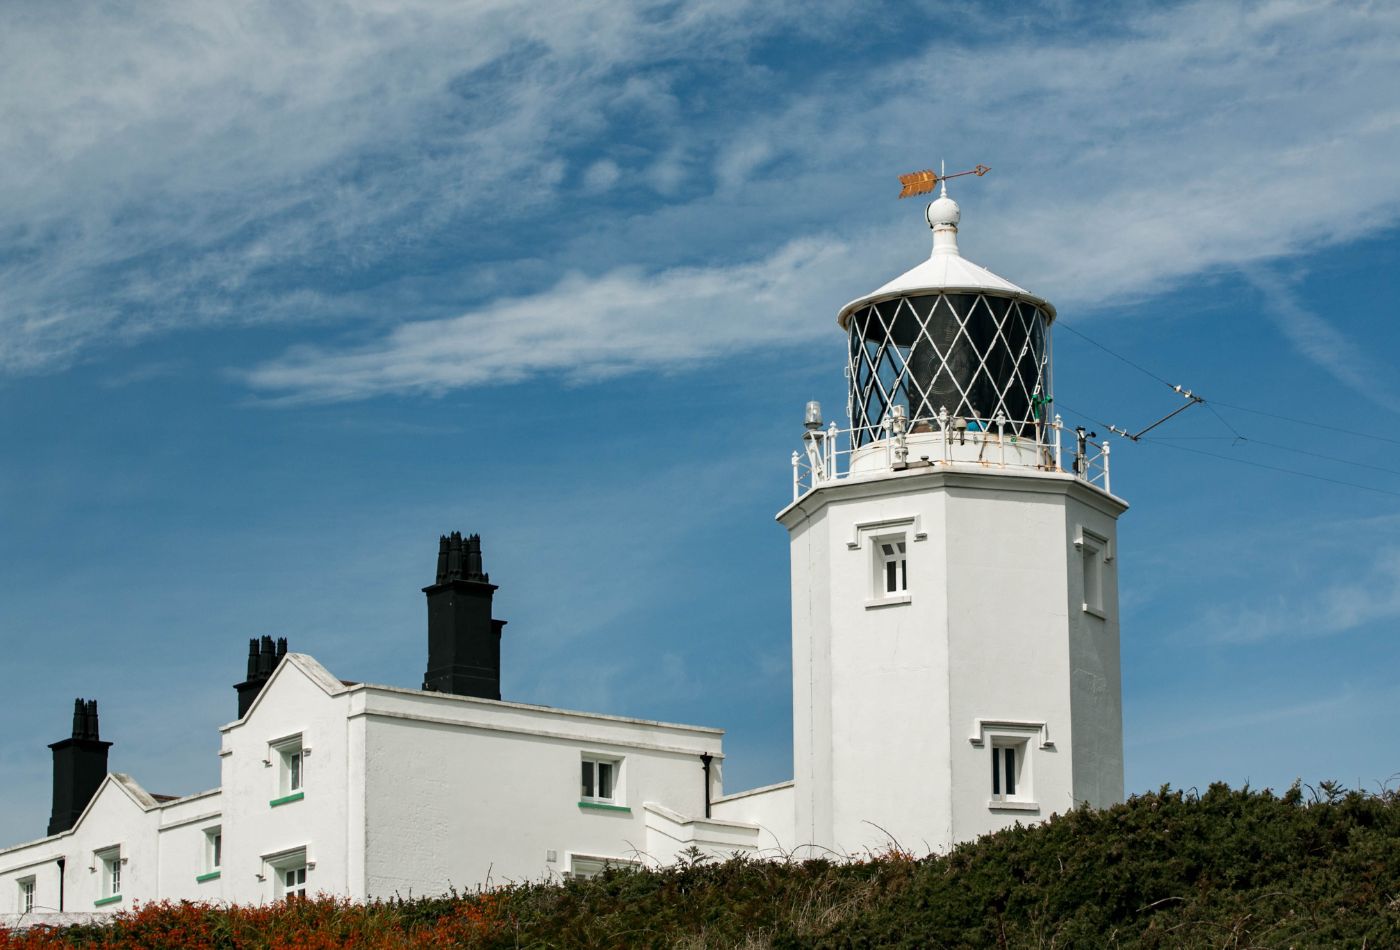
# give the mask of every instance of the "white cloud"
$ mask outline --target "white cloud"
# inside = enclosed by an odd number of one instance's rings
[[[591,192],[601,192],[609,190],[620,178],[621,172],[617,164],[610,160],[604,159],[596,162],[589,166],[583,176],[585,187]]]
[[[743,47],[749,30],[761,32],[781,5],[753,12],[727,0],[695,4],[670,17],[649,2],[511,4],[370,0],[333,5],[263,1],[233,7],[207,0],[71,10],[9,4],[0,9],[0,368],[39,369],[111,340],[200,324],[369,315],[364,301],[338,292],[347,277],[381,266],[467,214],[482,227],[543,207],[565,182],[563,152],[604,133],[615,110],[667,112],[664,83],[627,75],[633,64],[678,56],[701,35],[717,60]]]
[[[1263,297],[1266,304],[1263,310],[1298,351],[1323,368],[1336,379],[1359,394],[1393,411],[1400,411],[1400,400],[1391,384],[1392,371],[1378,363],[1331,322],[1301,304],[1292,289],[1266,268],[1245,268],[1246,276]]]
[[[981,159],[997,169],[991,177],[954,187],[964,201],[964,252],[1055,300],[1064,311],[1113,307],[1197,277],[1299,254],[1391,225],[1400,211],[1400,169],[1388,158],[1400,148],[1400,113],[1384,90],[1400,82],[1400,57],[1388,39],[1400,22],[1395,11],[1267,2],[1244,8],[1199,4],[1145,18],[1130,34],[1073,43],[1029,39],[992,49],[935,44],[888,68],[829,78],[815,91],[734,127],[712,158],[717,191],[676,208],[657,209],[654,230],[634,219],[590,232],[579,241],[646,255],[647,236],[677,231],[724,240],[733,230],[819,234],[841,220],[868,232],[877,213],[886,223],[857,242],[862,253],[830,262],[831,296],[802,291],[807,323],[794,322],[793,340],[829,329],[828,316],[841,302],[914,263],[923,246],[915,224],[897,231],[886,222],[904,208],[872,211],[851,169],[882,173],[926,163],[952,140],[957,168]],[[343,354],[331,349],[275,361],[250,377],[258,387],[346,398],[357,393],[339,372],[353,358],[353,378],[372,379],[365,394],[443,378],[403,343],[415,335],[399,329],[381,344]],[[742,344],[723,322],[705,321],[658,350],[646,307],[634,307],[609,323],[619,336],[635,336],[654,358],[685,362]],[[630,289],[608,268],[595,277],[579,276],[529,300],[534,312],[627,289],[656,304],[688,285],[664,269],[651,278],[637,274]],[[470,312],[454,323],[432,323],[431,332],[477,334],[515,304],[506,300]],[[586,329],[573,355],[595,364],[572,375],[619,372],[626,367]],[[776,258],[735,263],[731,309],[742,307],[744,283]],[[491,345],[492,358],[526,368],[540,365],[532,348]],[[463,386],[484,378],[467,369],[449,372]],[[319,360],[341,381],[328,383],[317,372]],[[716,287],[730,283],[718,267],[709,274]],[[1290,338],[1308,351],[1295,326]]]
[[[1209,641],[1224,644],[1256,644],[1269,641],[1307,639],[1365,632],[1400,619],[1400,548],[1392,544],[1397,518],[1389,516],[1329,525],[1314,525],[1304,533],[1309,539],[1307,550],[1299,550],[1295,542],[1300,525],[1293,521],[1275,537],[1270,534],[1244,537],[1235,559],[1239,576],[1222,579],[1229,587],[1201,599],[1215,605],[1203,611],[1186,626]],[[1271,593],[1263,594],[1248,578],[1272,578]]]
[[[573,383],[637,371],[662,370],[730,352],[791,343],[833,330],[831,323],[809,319],[814,309],[823,309],[832,289],[829,273],[846,259],[847,247],[835,241],[799,241],[756,263],[724,268],[676,268],[650,275],[632,270],[617,270],[596,278],[570,273],[543,293],[506,298],[459,317],[403,324],[372,345],[344,351],[301,348],[250,372],[248,382],[257,390],[292,393],[296,397],[331,400],[402,391],[440,392],[459,387],[516,382],[537,375],[552,375]]]
[[[747,309],[742,288],[782,277],[783,248],[802,235],[852,253],[825,258],[821,278],[831,296],[787,284],[809,309],[787,338],[827,332],[836,306],[915,262],[926,241],[914,210],[889,200],[894,173],[947,158],[954,169],[983,160],[994,173],[955,188],[964,205],[964,252],[1071,310],[1113,307],[1207,274],[1288,258],[1393,225],[1400,211],[1400,112],[1388,90],[1400,84],[1400,9],[1327,3],[1188,4],[1068,38],[1018,26],[973,42],[951,32],[902,56],[838,59],[786,86],[745,60],[744,49],[791,10],[721,1],[673,10],[615,0],[602,9],[368,3],[340,7],[171,5],[143,18],[95,12],[75,23],[54,14],[1,24],[0,64],[0,249],[0,366],[39,368],[110,340],[190,324],[324,318],[397,324],[377,340],[303,346],[254,369],[247,378],[261,391],[322,399],[475,384],[550,371],[582,380],[775,342],[775,336],[737,333],[730,319],[657,320],[655,313],[696,313],[689,291],[732,313]],[[450,318],[389,278],[348,281],[380,268],[398,274],[432,235],[468,220],[474,233],[516,234],[521,247],[492,248],[490,268],[462,261],[453,296],[486,299]],[[573,227],[549,231],[561,191],[609,189],[621,167],[605,158],[571,178],[568,151],[577,144],[613,151],[659,194],[651,207],[568,218]],[[732,74],[751,87],[745,110],[729,114],[709,86]],[[829,16],[803,28],[836,37],[850,22]]]

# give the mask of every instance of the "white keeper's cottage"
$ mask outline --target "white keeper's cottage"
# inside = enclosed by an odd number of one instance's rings
[[[499,695],[501,622],[492,617],[492,592],[477,536],[444,536],[428,598],[428,658],[422,690],[342,681],[315,660],[268,638],[252,642],[236,720],[220,728],[221,787],[180,798],[153,796],[126,774],[109,773],[94,700],[75,703],[73,736],[54,743],[54,812],[45,838],[0,850],[0,923],[129,907],[134,900],[181,899],[254,903],[312,891],[362,898],[439,893],[488,883],[594,873],[607,863],[668,864],[690,846],[715,855],[855,854],[897,843],[915,850],[939,850],[1018,821],[1034,822],[1083,802],[1104,807],[1124,796],[1115,523],[1127,505],[1109,491],[1108,450],[1080,430],[1066,434],[1051,406],[1051,304],[959,256],[959,210],[945,189],[926,209],[934,244],[928,260],[840,310],[836,321],[848,337],[849,428],[841,429],[810,402],[800,450],[792,455],[793,501],[776,516],[791,536],[794,780],[762,789],[724,794],[722,730],[504,702]]]

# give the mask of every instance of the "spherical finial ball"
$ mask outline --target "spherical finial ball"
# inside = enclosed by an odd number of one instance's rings
[[[926,219],[930,227],[936,229],[940,227],[948,226],[956,229],[960,220],[960,209],[957,203],[944,194],[929,204],[926,210]]]

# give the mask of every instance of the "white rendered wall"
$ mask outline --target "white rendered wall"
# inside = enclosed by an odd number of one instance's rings
[[[1122,767],[1115,570],[1103,572],[1104,619],[1084,615],[1075,532],[1087,522],[1095,536],[1116,547],[1115,521],[1124,504],[1066,475],[977,470],[926,469],[844,480],[812,491],[780,515],[792,538],[796,833],[798,841],[854,855],[895,845],[915,851],[939,850],[1018,821],[1037,821],[1082,799],[1103,805],[1122,798]],[[991,749],[1003,727],[1026,744],[1022,757],[1032,801],[991,805]],[[878,602],[872,547],[883,536],[906,542],[910,582],[907,602]]]
[[[572,854],[620,858],[656,864],[672,857],[647,855],[646,803],[656,801],[686,816],[703,816],[705,788],[700,754],[709,753],[721,761],[721,731],[632,720],[437,694],[372,687],[360,690],[366,747],[367,893],[371,896],[444,893],[449,887],[468,890],[486,882],[535,881],[567,872]],[[580,762],[585,754],[621,759],[615,809],[580,806]]]
[[[1072,733],[1075,737],[1073,771],[1074,800],[1102,808],[1124,800],[1124,779],[1119,602],[1117,577],[1118,551],[1115,513],[1090,495],[1087,500],[1073,496],[1066,508],[1070,588],[1067,607],[1070,624],[1070,645]],[[1085,610],[1081,552],[1076,545],[1086,528],[1109,543],[1102,564],[1103,611]]]
[[[222,871],[218,877],[203,881],[197,879],[213,870],[208,862],[206,830],[222,825],[221,796],[217,789],[158,806],[156,812],[159,865],[157,892],[162,899],[217,900],[222,896]]]
[[[224,727],[221,751],[223,858],[218,897],[247,905],[270,901],[278,896],[275,868],[263,858],[304,847],[308,861],[316,864],[307,874],[307,891],[357,896],[349,876],[350,854],[362,839],[362,827],[352,827],[350,801],[353,785],[363,783],[348,755],[347,689],[309,656],[288,653],[243,720]],[[271,803],[281,797],[278,756],[270,744],[298,734],[311,753],[303,761],[303,799],[274,807]]]
[[[752,824],[759,829],[755,844],[756,852],[759,856],[781,858],[792,853],[796,845],[794,830],[795,814],[795,786],[793,780],[782,783],[728,795],[715,800],[712,805],[713,818]]]
[[[130,908],[136,900],[183,899],[256,904],[277,898],[277,856],[305,851],[308,890],[352,897],[437,894],[486,884],[560,876],[574,855],[667,863],[692,843],[714,854],[754,850],[760,829],[740,823],[703,819],[706,792],[702,753],[712,756],[709,796],[719,797],[723,731],[361,684],[346,687],[309,656],[289,653],[243,719],[222,728],[222,788],[162,804],[126,776],[110,775],[72,831],[0,851],[0,914],[17,912],[21,878],[36,877],[35,908],[58,910],[58,857],[67,859],[65,911],[108,912]],[[614,808],[580,806],[580,761],[585,752],[621,762]],[[276,743],[299,736],[304,752],[301,798],[284,802]],[[94,853],[119,846],[123,859],[121,901],[104,901]],[[206,833],[217,826],[222,836],[222,866],[211,877]]]

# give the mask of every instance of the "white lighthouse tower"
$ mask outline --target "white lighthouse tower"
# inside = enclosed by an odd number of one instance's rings
[[[793,455],[794,501],[776,517],[790,532],[792,572],[795,842],[852,854],[897,843],[911,850],[939,850],[1018,821],[1032,823],[1082,803],[1104,807],[1124,796],[1115,521],[1128,505],[1109,491],[1108,448],[1062,427],[1052,405],[1050,332],[1056,312],[1047,301],[961,257],[957,243],[960,209],[944,192],[926,208],[934,246],[928,260],[841,309],[836,320],[848,337],[849,429],[823,422],[819,405],[809,403],[802,451]]]

